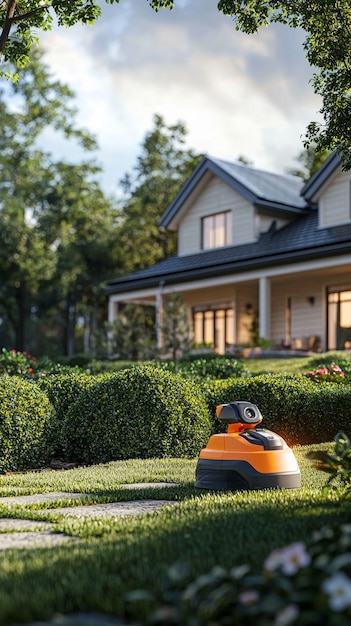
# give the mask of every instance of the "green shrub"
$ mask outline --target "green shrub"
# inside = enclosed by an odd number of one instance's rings
[[[189,361],[167,361],[158,363],[157,367],[163,370],[170,371],[174,373],[178,373],[187,378],[195,380],[214,379],[224,379],[234,377],[243,377],[251,375],[243,363],[233,358],[217,357],[209,359],[205,358],[199,358]]]
[[[66,417],[68,410],[72,403],[76,402],[81,393],[101,380],[104,380],[106,375],[100,375],[99,377],[77,372],[73,372],[69,374],[58,374],[43,378],[38,381],[38,385],[45,391],[50,401],[54,407],[60,422]]]
[[[0,376],[0,472],[28,469],[42,466],[48,463],[51,457],[52,451],[50,444],[51,440],[51,430],[54,419],[54,410],[46,395],[35,382],[24,380],[18,376]]]
[[[37,384],[47,395],[56,412],[55,420],[53,422],[51,434],[52,440],[52,446],[55,456],[59,457],[63,455],[62,436],[62,422],[66,417],[70,406],[76,402],[82,392],[91,387],[96,385],[99,381],[105,379],[107,375],[91,376],[83,373],[73,372],[69,374],[57,374],[41,378]]]
[[[24,351],[22,352],[14,350],[6,350],[4,347],[0,353],[0,374],[16,375],[29,379],[39,379],[49,374],[64,373],[70,373],[75,370],[79,369],[61,365],[60,363],[54,363],[49,357],[43,357],[37,358]]]
[[[350,430],[351,424],[351,386],[328,383],[317,385],[301,375],[262,375],[245,379],[234,379],[204,383],[202,386],[212,419],[213,432],[222,432],[226,429],[215,418],[215,409],[217,405],[238,400],[245,400],[258,405],[264,417],[263,427],[274,431],[281,435],[290,444],[306,444],[319,443],[332,440],[335,433],[341,430],[346,431]]]
[[[26,352],[22,352],[14,350],[7,350],[3,348],[0,353],[0,374],[5,374],[19,376],[26,378],[33,378],[41,374],[36,358]]]
[[[62,425],[64,451],[67,458],[89,463],[102,462],[118,459],[196,456],[207,440],[210,433],[210,421],[206,404],[200,389],[192,382],[148,366],[138,366],[122,371],[86,389],[70,407]]]
[[[326,368],[330,368],[334,365],[338,366],[342,369],[344,373],[351,376],[351,354],[343,352],[331,352],[313,357],[308,361],[308,365],[310,369],[314,370]]]
[[[348,436],[342,432],[338,432],[334,438],[334,450],[332,454],[327,450],[316,450],[310,451],[306,457],[313,461],[313,466],[320,470],[329,474],[329,478],[324,489],[325,494],[332,487],[338,482],[344,488],[344,495],[350,496],[351,492],[351,442]]]

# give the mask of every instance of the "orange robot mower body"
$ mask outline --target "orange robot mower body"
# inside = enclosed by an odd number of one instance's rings
[[[248,402],[239,401],[228,404],[219,405],[216,410],[217,419],[228,425],[227,433],[212,435],[207,445],[200,453],[196,469],[196,481],[195,486],[199,488],[217,490],[235,490],[277,488],[288,488],[292,489],[301,487],[301,474],[294,454],[282,437],[269,430],[258,427],[263,418],[257,406]]]

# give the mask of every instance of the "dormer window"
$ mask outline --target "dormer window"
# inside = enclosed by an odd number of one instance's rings
[[[226,211],[208,216],[202,218],[202,249],[208,249],[217,248],[229,245],[232,243],[232,236],[231,213],[230,211]]]

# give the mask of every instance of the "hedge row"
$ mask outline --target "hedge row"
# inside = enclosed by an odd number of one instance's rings
[[[300,375],[265,375],[195,383],[181,376],[149,366],[137,366],[112,374],[89,376],[80,374],[48,376],[38,381],[30,381],[14,376],[0,376],[0,472],[25,469],[43,466],[56,454],[68,460],[89,463],[104,462],[117,459],[166,457],[196,457],[212,433],[225,430],[215,417],[215,408],[219,404],[240,400],[250,401],[258,405],[264,416],[263,426],[280,434],[290,445],[317,443],[331,440],[339,429],[351,434],[351,385],[329,383],[317,384]]]
[[[212,420],[213,428],[213,433],[220,432],[226,429],[215,418],[215,409],[217,405],[238,400],[245,400],[258,405],[264,418],[262,426],[278,433],[291,445],[320,443],[332,440],[336,433],[341,430],[351,434],[351,385],[329,383],[317,384],[298,374],[296,375],[262,375],[245,379],[236,379],[208,382],[203,385],[203,390]]]
[[[211,424],[205,399],[198,385],[181,377],[149,367],[135,367],[118,373],[95,376],[74,373],[70,375],[55,375],[35,381],[28,381],[16,376],[4,376],[0,378],[0,472],[39,467],[48,463],[53,456],[61,455],[68,460],[82,462],[89,464],[119,459],[163,457],[194,457],[205,444],[211,432]]]

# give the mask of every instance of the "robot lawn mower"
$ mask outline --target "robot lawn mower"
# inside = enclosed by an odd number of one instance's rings
[[[294,454],[282,437],[271,431],[257,426],[262,422],[263,417],[257,406],[249,402],[240,401],[230,403],[217,406],[216,413],[218,419],[228,426],[227,433],[212,435],[205,448],[201,450],[197,464],[195,486],[202,489],[217,490],[255,490],[271,488],[282,488],[295,489],[301,487],[301,474]]]

